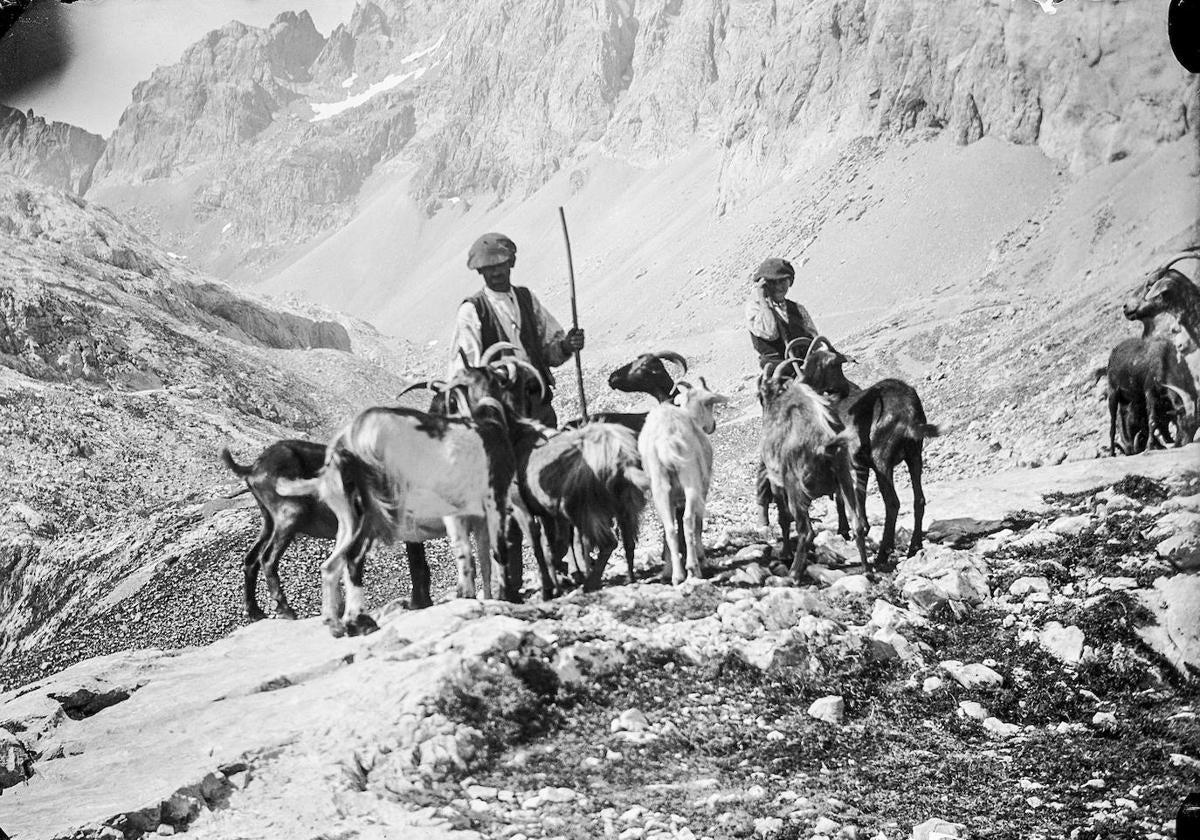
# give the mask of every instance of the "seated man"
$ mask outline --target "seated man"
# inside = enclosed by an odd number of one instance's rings
[[[752,279],[755,287],[746,302],[744,311],[753,347],[758,354],[760,368],[768,361],[777,363],[783,360],[787,343],[799,337],[816,338],[817,327],[805,308],[786,297],[794,279],[794,269],[788,261],[780,258],[767,258],[757,269]]]

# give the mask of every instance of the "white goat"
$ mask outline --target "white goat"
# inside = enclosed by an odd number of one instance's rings
[[[714,406],[728,401],[728,397],[710,391],[701,377],[699,387],[683,381],[677,382],[678,393],[673,403],[661,403],[650,410],[638,440],[638,448],[644,470],[649,478],[652,498],[663,527],[665,545],[671,561],[671,581],[676,584],[682,583],[688,574],[698,578],[702,577],[703,552],[702,533],[706,499],[712,475],[712,447],[708,437],[715,429]],[[682,528],[687,555],[686,575],[679,544],[679,529]],[[664,556],[663,578],[667,574]]]
[[[333,552],[322,566],[322,614],[334,635],[367,633],[377,628],[373,620],[363,611],[362,558],[350,550],[362,536],[387,540],[421,541],[447,535],[459,565],[458,595],[471,599],[475,594],[470,538],[475,537],[484,597],[491,597],[491,547],[500,545],[500,524],[507,510],[507,491],[513,477],[512,448],[508,442],[504,409],[495,399],[478,402],[471,421],[400,408],[371,408],[359,414],[329,445],[325,465],[315,479],[277,481],[276,491],[284,495],[316,494],[336,515],[338,526]],[[343,611],[337,578],[345,573],[346,597]]]

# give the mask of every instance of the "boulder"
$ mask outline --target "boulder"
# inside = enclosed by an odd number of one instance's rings
[[[595,641],[584,643],[576,643],[558,651],[555,657],[553,667],[560,681],[565,684],[576,685],[586,682],[588,678],[600,677],[614,673],[624,666],[627,658],[614,641]]]
[[[0,791],[24,782],[29,776],[32,765],[31,757],[24,745],[16,736],[4,729],[0,728]]]
[[[832,583],[829,588],[829,593],[836,596],[853,595],[864,595],[870,592],[871,584],[868,578],[861,574],[855,574],[842,577]]]
[[[979,555],[972,552],[957,551],[938,546],[927,546],[915,555],[900,562],[894,583],[904,592],[906,597],[920,608],[928,611],[940,603],[952,601],[968,607],[983,603],[990,597],[987,562]]]
[[[1200,624],[1195,619],[1200,613],[1200,575],[1175,575],[1156,578],[1151,589],[1137,589],[1135,593],[1156,618],[1156,623],[1138,627],[1137,632],[1150,646],[1162,655],[1185,676],[1189,666],[1200,669]]]
[[[1048,526],[1048,530],[1052,533],[1067,537],[1080,535],[1092,529],[1094,522],[1091,516],[1086,514],[1065,516],[1057,519]]]
[[[846,572],[818,563],[812,563],[807,566],[806,571],[807,576],[818,584],[825,586],[830,586],[839,579],[846,576]]]
[[[926,527],[926,538],[931,542],[944,544],[950,547],[956,547],[972,543],[979,538],[999,531],[1008,526],[1005,519],[979,519],[972,517],[959,517],[945,520],[935,520]]]

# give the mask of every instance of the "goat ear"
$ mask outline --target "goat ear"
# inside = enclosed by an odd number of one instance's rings
[[[848,363],[851,364],[856,364],[858,363],[857,359],[851,356],[845,354],[839,353],[839,361],[844,364]]]

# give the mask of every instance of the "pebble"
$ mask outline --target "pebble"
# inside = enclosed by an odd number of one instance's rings
[[[939,690],[943,687],[943,680],[936,676],[929,676],[923,681],[922,688],[923,692],[927,694],[932,694]]]
[[[819,834],[829,835],[841,828],[839,823],[827,817],[820,817],[813,827],[814,831]]]
[[[755,835],[766,838],[772,837],[778,834],[782,831],[785,822],[780,818],[774,817],[754,818],[754,831]]]
[[[964,700],[959,702],[959,710],[966,716],[975,720],[982,721],[989,717],[987,709],[977,702]]]

